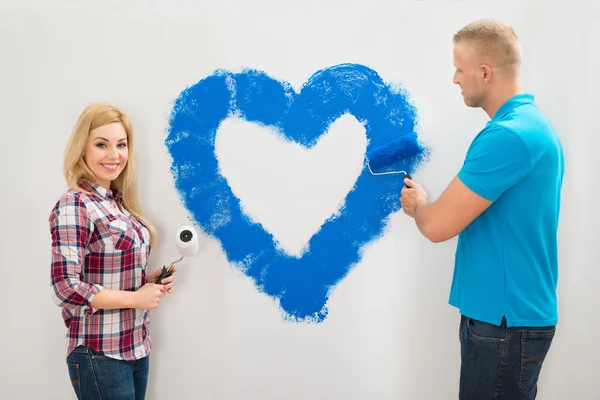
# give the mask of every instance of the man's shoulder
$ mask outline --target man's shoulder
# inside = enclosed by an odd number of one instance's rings
[[[552,125],[546,117],[536,105],[532,103],[527,103],[514,108],[502,118],[494,122],[497,126],[502,127],[520,135],[541,132],[553,132]]]
[[[514,146],[520,146],[524,143],[520,134],[523,130],[514,129],[513,126],[505,121],[490,121],[477,135],[473,140],[472,147],[476,145],[479,148],[492,148],[496,150],[506,147],[511,148]]]
[[[551,123],[535,105],[528,104],[517,108],[513,115],[509,115],[505,118],[497,121],[497,127],[511,132],[520,139],[530,151],[535,153],[557,148],[561,146],[560,140]],[[518,111],[519,108],[524,110]]]

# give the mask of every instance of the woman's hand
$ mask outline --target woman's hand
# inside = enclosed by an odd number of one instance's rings
[[[173,292],[173,286],[176,274],[176,267],[172,264],[171,269],[172,275],[166,278],[161,281],[161,286],[163,286],[163,291],[164,291],[170,294]],[[162,272],[162,268],[151,274],[147,277],[147,282],[151,283],[155,283],[160,276]]]
[[[160,302],[161,297],[165,296],[164,285],[158,285],[154,283],[147,283],[142,287],[135,292],[134,293],[135,297],[134,308],[139,309],[148,309],[148,310],[157,308]]]

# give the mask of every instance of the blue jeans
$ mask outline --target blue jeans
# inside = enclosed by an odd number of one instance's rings
[[[507,327],[504,317],[501,326],[493,325],[472,319],[461,315],[459,334],[461,347],[461,362],[459,396],[459,400],[486,400],[490,399],[531,400],[535,399],[537,394],[537,383],[543,363],[551,345],[555,332],[555,326],[545,327]]]
[[[139,360],[131,361],[118,360],[107,357],[84,346],[78,346],[67,358],[67,362],[69,374],[73,388],[79,400],[143,400],[145,396],[149,370],[149,356]]]

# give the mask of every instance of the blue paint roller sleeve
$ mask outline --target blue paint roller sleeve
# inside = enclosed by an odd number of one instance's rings
[[[373,175],[400,173],[403,173],[405,178],[411,179],[410,173],[403,171],[372,172],[396,162],[410,158],[424,151],[422,147],[419,143],[415,132],[402,136],[385,144],[379,146],[372,149],[366,153],[367,162],[370,170]]]

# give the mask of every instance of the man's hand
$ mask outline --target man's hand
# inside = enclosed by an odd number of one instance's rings
[[[404,181],[406,185],[401,191],[400,203],[405,214],[409,216],[414,218],[417,208],[428,203],[427,194],[421,186],[410,179],[406,178]]]

